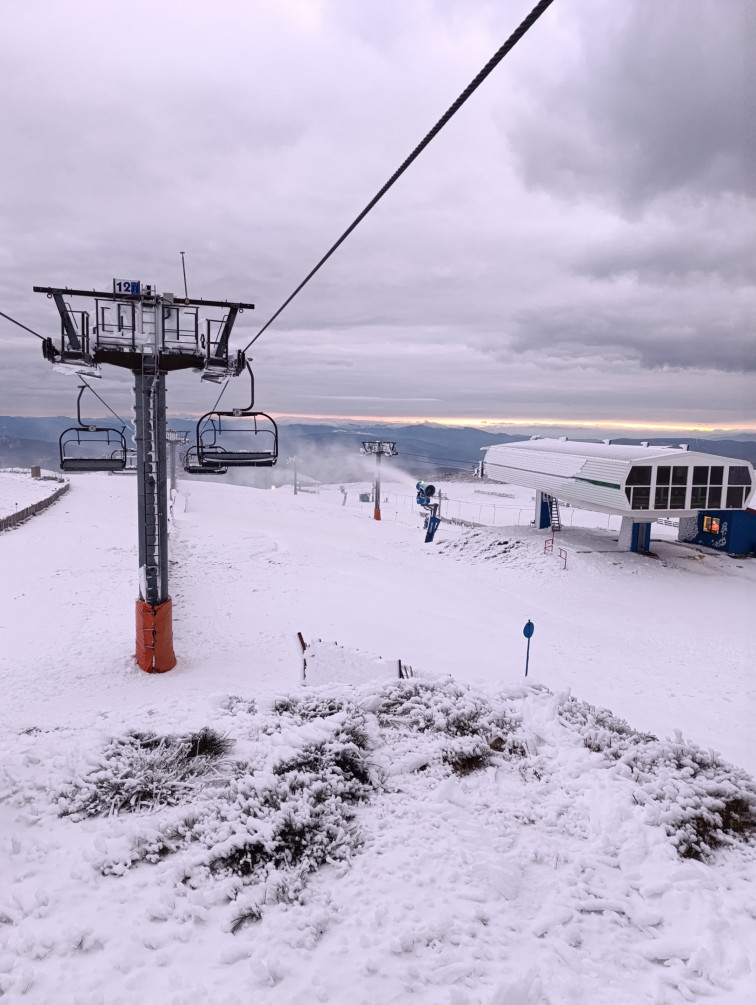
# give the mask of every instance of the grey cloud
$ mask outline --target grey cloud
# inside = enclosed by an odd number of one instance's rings
[[[753,172],[747,169],[749,123],[756,108],[748,69],[748,3],[744,0],[623,0],[594,0],[582,9],[579,21],[561,29],[578,33],[577,42],[565,36],[567,54],[574,43],[574,53],[540,76],[532,72],[529,108],[518,115],[516,123],[502,122],[526,183],[570,199],[605,195],[633,213],[663,194],[687,190],[692,196],[723,191],[756,193]]]
[[[555,4],[253,349],[261,408],[290,413],[333,411],[338,401],[375,401],[370,409],[389,415],[400,399],[413,414],[480,415],[579,410],[582,415],[684,412],[686,387],[702,415],[737,408],[752,417],[753,407],[736,369],[750,365],[753,239],[748,196],[733,194],[738,186],[739,2],[585,0]],[[258,309],[239,318],[235,345],[243,346],[266,321],[533,4],[525,0],[383,0],[379,3],[218,0],[212,4],[35,0],[9,7],[0,41],[4,72],[0,119],[6,154],[0,165],[0,307],[46,335],[58,331],[51,302],[30,292],[33,283],[91,288],[123,273],[177,292],[182,288],[179,249],[186,249],[190,295],[253,300]],[[76,385],[50,373],[33,338],[12,334],[2,326],[1,411],[71,411]],[[203,411],[218,394],[189,373],[169,378],[168,401],[173,412]],[[119,410],[131,404],[130,376],[108,375],[100,385]]]
[[[756,342],[744,339],[743,333],[749,330],[753,315],[742,315],[737,312],[730,319],[711,315],[707,317],[673,316],[665,320],[638,310],[623,310],[617,306],[596,305],[592,307],[567,307],[523,312],[519,318],[519,328],[509,344],[507,351],[539,353],[548,358],[564,358],[571,366],[583,360],[611,365],[621,361],[635,361],[645,368],[665,367],[743,372],[756,372]]]
[[[642,283],[660,286],[664,284],[679,285],[719,280],[734,287],[756,285],[756,236],[731,233],[725,237],[707,232],[702,219],[698,234],[687,231],[655,237],[623,234],[618,240],[596,244],[576,259],[575,267],[578,272],[596,279],[605,280],[630,275]]]

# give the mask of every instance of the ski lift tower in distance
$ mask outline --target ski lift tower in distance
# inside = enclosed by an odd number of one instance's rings
[[[254,304],[173,297],[172,293],[158,293],[155,287],[133,280],[113,280],[112,292],[35,286],[33,291],[46,294],[58,310],[61,326],[59,339],[48,338],[43,341],[43,356],[58,368],[83,375],[100,376],[100,366],[110,365],[130,370],[134,377],[138,491],[139,598],[136,603],[136,656],[139,666],[147,672],[162,673],[175,667],[172,631],[172,608],[168,585],[168,548],[166,472],[166,374],[187,368],[202,374],[202,379],[218,382],[240,374],[246,365],[243,352],[229,353],[229,339],[237,316]],[[94,311],[72,308],[71,300],[94,300]],[[211,320],[199,314],[209,308],[222,317]]]
[[[176,485],[176,455],[178,447],[186,443],[189,436],[189,432],[180,430],[166,429],[166,438],[170,451],[170,487],[171,491],[175,491]]]
[[[380,488],[381,458],[384,456],[390,457],[397,456],[396,446],[395,442],[385,441],[363,441],[361,451],[362,454],[369,455],[375,455],[376,459],[376,469],[374,493],[374,520],[381,520],[380,501]]]

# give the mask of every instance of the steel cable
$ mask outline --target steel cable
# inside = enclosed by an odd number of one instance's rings
[[[325,263],[432,140],[514,46],[551,4],[554,0],[541,0],[438,121],[396,171],[286,300],[243,349],[244,353],[259,338]]]

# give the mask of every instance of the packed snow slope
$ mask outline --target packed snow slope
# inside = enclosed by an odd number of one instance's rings
[[[706,1001],[732,1005],[756,1001],[756,861],[742,825],[756,804],[753,782],[726,760],[754,772],[754,643],[745,603],[754,596],[756,564],[656,541],[652,560],[616,551],[611,530],[566,529],[559,541],[569,552],[568,567],[543,552],[543,536],[524,526],[488,530],[443,524],[434,545],[426,547],[417,514],[388,510],[378,523],[349,486],[348,506],[336,486],[300,496],[198,481],[182,482],[171,529],[171,572],[177,669],[153,678],[133,664],[136,485],[132,477],[75,477],[69,494],[42,515],[0,536],[0,717],[0,997],[37,1003],[355,1003],[426,1002],[432,1005],[542,1005]],[[523,624],[535,621],[529,677],[525,680]],[[418,675],[401,683],[386,674],[397,659]],[[304,683],[299,631],[310,645],[310,678]]]

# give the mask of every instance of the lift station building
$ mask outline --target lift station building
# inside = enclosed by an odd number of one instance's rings
[[[753,465],[743,460],[690,450],[684,443],[678,447],[616,444],[609,440],[600,442],[574,441],[535,436],[526,440],[487,447],[483,464],[483,474],[493,480],[530,488],[536,491],[535,527],[549,527],[558,522],[558,501],[562,500],[575,507],[620,516],[622,520],[619,543],[630,550],[644,552],[649,550],[651,523],[660,518],[698,518],[701,511],[742,511],[749,501],[755,482]],[[680,527],[691,525],[683,519]]]

